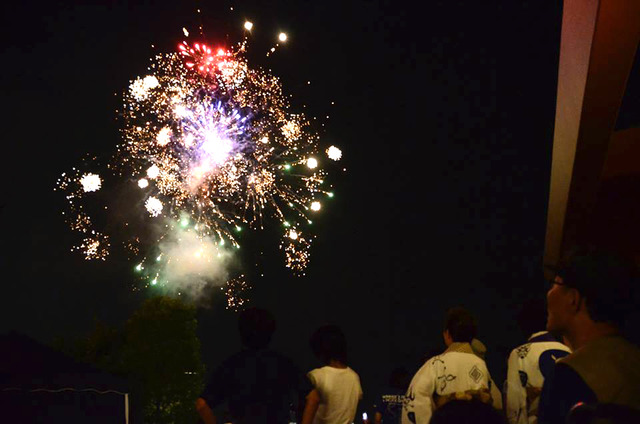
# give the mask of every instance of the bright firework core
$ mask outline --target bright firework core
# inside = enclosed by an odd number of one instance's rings
[[[186,113],[181,123],[185,131],[183,143],[188,150],[191,163],[190,170],[189,188],[193,190],[202,183],[205,178],[227,162],[235,150],[240,149],[245,129],[246,117],[241,117],[238,111],[232,110],[228,114],[219,100],[215,105],[209,104],[200,104],[193,110]]]

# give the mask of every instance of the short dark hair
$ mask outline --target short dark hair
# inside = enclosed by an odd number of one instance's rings
[[[276,327],[275,320],[272,314],[267,310],[255,307],[251,307],[241,312],[238,319],[238,327],[243,345],[253,349],[257,349],[265,347],[269,344]]]
[[[637,267],[633,261],[620,254],[594,246],[578,246],[571,249],[562,260],[557,270],[557,275],[562,278],[564,285],[575,289],[586,298],[586,307],[591,319],[597,322],[607,322],[618,326],[623,324],[626,317],[632,307],[632,283],[637,277]]]
[[[388,383],[389,387],[395,388],[397,389],[406,390],[409,384],[409,380],[410,376],[407,370],[403,367],[398,367],[393,369],[389,377],[389,381]]]
[[[455,307],[448,310],[445,320],[444,330],[448,330],[451,337],[454,342],[466,342],[470,343],[477,333],[477,327],[476,320],[470,312],[461,307]]]
[[[337,360],[346,363],[347,361],[347,348],[346,337],[340,328],[335,325],[325,325],[318,328],[312,335],[309,342],[312,350],[317,357],[327,364],[332,360]]]
[[[525,339],[537,332],[545,330],[546,324],[546,302],[544,298],[540,297],[536,297],[525,300],[518,311],[516,319],[519,327]]]

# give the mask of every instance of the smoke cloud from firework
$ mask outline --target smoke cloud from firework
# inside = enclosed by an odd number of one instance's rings
[[[175,225],[158,244],[159,254],[156,258],[157,264],[151,266],[151,274],[163,279],[164,284],[170,286],[181,294],[185,294],[190,298],[198,298],[207,285],[223,286],[229,278],[229,267],[234,264],[233,250],[222,245],[213,237],[201,236],[191,229]]]

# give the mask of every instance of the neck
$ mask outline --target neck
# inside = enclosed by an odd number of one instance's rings
[[[343,369],[347,368],[346,364],[338,360],[332,359],[331,359],[328,364],[328,366],[335,368]]]
[[[600,338],[617,334],[619,330],[611,324],[590,321],[585,323],[581,326],[567,332],[566,337],[574,351]]]

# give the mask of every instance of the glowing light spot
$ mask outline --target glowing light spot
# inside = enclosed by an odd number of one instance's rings
[[[158,167],[159,166],[153,165],[151,167],[147,169],[147,176],[152,179],[154,179],[158,177],[160,171]]]
[[[320,202],[316,201],[315,201],[311,203],[310,209],[313,211],[319,211],[321,209],[321,205]]]
[[[208,131],[205,135],[205,140],[201,146],[202,150],[208,154],[212,162],[218,165],[224,163],[229,156],[233,147],[232,142],[228,138],[222,137],[215,131]]]
[[[90,174],[84,174],[80,180],[80,182],[83,188],[84,192],[93,192],[99,190],[101,187],[101,180],[99,176],[100,175],[88,173]]]
[[[142,264],[138,264],[137,266],[136,264],[135,270],[139,272],[140,271],[143,269],[143,265]]]
[[[161,129],[156,138],[157,143],[161,146],[165,146],[171,141],[171,137],[172,133],[170,128],[166,127],[165,127]]]
[[[150,76],[146,76],[143,81],[144,85],[147,89],[153,89],[158,87],[159,85],[159,81],[156,76],[151,75]]]
[[[264,144],[270,143],[269,142],[269,138],[266,136],[264,136],[260,141]]]
[[[190,36],[189,35],[189,33],[187,29],[183,27],[183,32],[186,37]],[[184,49],[184,46],[180,45],[179,44],[179,48]]]
[[[328,194],[327,192],[327,196],[331,198],[335,197],[334,196],[334,193],[333,192],[329,192]]]
[[[340,160],[342,156],[342,151],[338,148],[335,146],[330,146],[326,151],[328,157],[333,160],[336,161]]]
[[[145,189],[144,188],[148,187],[149,183],[147,179],[143,178],[139,180],[138,183],[139,188]]]
[[[306,163],[308,168],[313,169],[317,168],[318,164],[318,162],[315,158],[311,157],[312,158],[308,158]]]
[[[244,27],[247,31],[251,31],[253,27],[253,23],[249,21],[247,21],[244,23]]]
[[[162,202],[158,199],[152,196],[146,200],[145,205],[146,208],[149,213],[152,217],[156,217],[160,215],[162,211],[163,207],[163,206]]]
[[[279,41],[284,42],[288,41],[287,40],[287,34],[283,32],[281,32],[278,37]]]
[[[157,277],[155,278],[151,281],[151,285],[156,285],[157,283]]]
[[[186,147],[192,147],[194,144],[194,138],[193,134],[188,134],[188,135],[184,137],[183,142]]]
[[[188,110],[184,105],[180,104],[174,108],[174,112],[177,117],[182,118],[186,117],[189,115],[189,111]]]
[[[293,229],[289,231],[288,235],[290,239],[294,240],[298,239],[298,233],[294,230]]]

